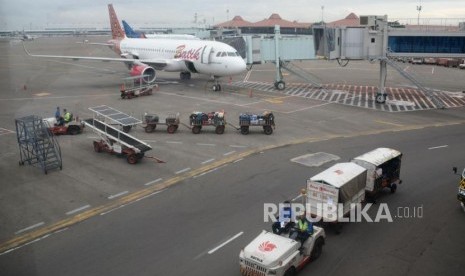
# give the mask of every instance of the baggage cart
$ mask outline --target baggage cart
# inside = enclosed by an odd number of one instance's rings
[[[240,114],[239,119],[239,127],[241,131],[241,134],[246,135],[249,133],[249,127],[262,127],[265,134],[267,135],[271,135],[275,126],[275,122],[273,113],[266,111],[261,115],[249,113],[244,113]]]
[[[172,114],[168,114],[168,115],[164,120],[160,120],[159,116],[156,114],[152,114],[146,113],[144,116],[144,121],[145,125],[143,126],[145,130],[145,132],[150,133],[154,131],[156,129],[157,125],[166,125],[167,127],[167,132],[171,134],[173,134],[178,129],[180,122],[180,113]]]
[[[198,112],[193,112],[189,117],[190,125],[194,134],[199,134],[203,126],[211,126],[215,127],[215,134],[223,134],[225,129],[226,122],[224,116],[224,112],[212,112],[208,113]]]

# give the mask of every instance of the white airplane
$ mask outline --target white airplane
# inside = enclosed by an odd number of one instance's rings
[[[211,75],[214,79],[214,83],[212,87],[213,91],[221,91],[221,86],[218,80],[219,77],[230,76],[240,74],[246,70],[246,65],[244,61],[234,48],[224,43],[214,41],[192,40],[162,39],[127,38],[118,20],[112,4],[108,5],[112,35],[112,39],[105,43],[88,43],[108,46],[122,58],[74,56],[40,55],[31,54],[24,48],[27,54],[34,57],[80,60],[106,61],[121,62],[125,63],[130,71],[130,76],[140,76],[145,83],[153,83],[156,79],[156,70],[161,70],[169,72],[180,72],[180,79],[191,79],[191,73],[195,73]]]

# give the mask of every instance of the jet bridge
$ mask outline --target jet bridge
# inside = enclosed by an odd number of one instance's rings
[[[414,84],[439,108],[444,108],[444,106],[436,97],[434,93],[425,87],[411,74],[403,70],[394,60],[395,57],[465,57],[465,49],[463,45],[465,34],[464,32],[454,33],[418,33],[407,32],[396,29],[389,29],[386,15],[382,16],[360,16],[360,27],[345,27],[329,28],[324,25],[314,26],[313,29],[315,52],[317,56],[333,60],[359,60],[380,61],[380,73],[379,88],[376,97],[376,103],[385,103],[387,96],[385,89],[385,85],[387,74],[387,65],[389,65]]]
[[[312,36],[281,36],[280,31],[280,26],[276,25],[274,36],[244,36],[246,43],[246,56],[247,64],[261,64],[271,62],[275,64],[276,68],[275,88],[279,90],[285,90],[285,84],[282,72],[283,69],[307,81],[320,88],[322,87],[321,82],[316,76],[304,70],[293,63],[293,61],[311,60],[316,58],[314,48]]]

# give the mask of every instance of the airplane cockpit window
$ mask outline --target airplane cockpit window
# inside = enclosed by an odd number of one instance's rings
[[[220,57],[222,52],[218,52],[216,56],[216,57]]]
[[[222,57],[228,56],[227,55],[227,53],[226,52],[222,52],[221,58]]]
[[[228,56],[235,56],[237,55],[233,52],[228,52],[228,54],[227,52]]]

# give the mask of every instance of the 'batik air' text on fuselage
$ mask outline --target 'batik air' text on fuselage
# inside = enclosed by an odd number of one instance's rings
[[[143,60],[145,64],[149,65],[156,69],[170,72],[187,71],[195,73],[215,75],[216,76],[229,76],[241,73],[245,71],[246,65],[244,61],[234,48],[226,44],[213,41],[191,40],[160,40],[138,39],[125,38],[119,41],[112,40],[113,50],[122,56]],[[161,68],[158,64],[160,60],[164,60],[167,64]]]

